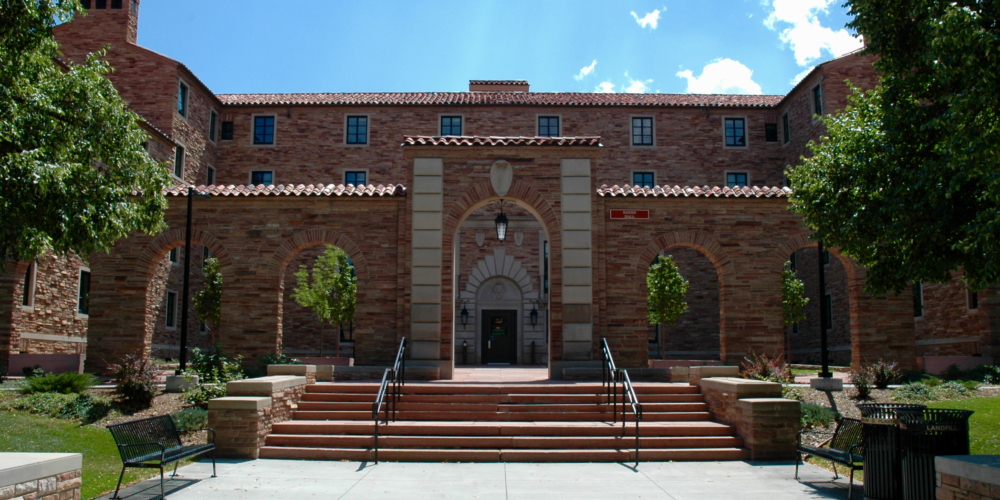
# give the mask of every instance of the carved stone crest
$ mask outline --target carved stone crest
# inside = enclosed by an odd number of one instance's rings
[[[503,283],[497,282],[491,289],[494,295],[495,300],[502,300],[506,291],[506,287]]]
[[[522,245],[523,239],[523,232],[519,230],[514,234],[514,238],[516,246],[520,247]]]
[[[481,230],[477,230],[476,235],[475,233],[475,238],[477,245],[481,247],[485,242],[485,233]]]
[[[491,166],[490,173],[490,178],[493,189],[497,195],[502,196],[507,194],[511,186],[513,175],[513,170],[511,165],[505,160],[498,160]]]

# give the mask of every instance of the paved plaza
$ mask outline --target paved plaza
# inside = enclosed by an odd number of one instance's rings
[[[846,499],[846,482],[843,478],[833,484],[831,472],[809,465],[801,467],[801,482],[793,479],[794,463],[702,462],[670,462],[640,463],[637,470],[630,464],[602,463],[379,463],[272,460],[240,461],[219,461],[217,478],[211,478],[211,461],[205,461],[180,469],[178,478],[169,481],[166,494],[169,500],[286,498],[291,499],[425,499],[574,499],[774,500],[791,499]],[[133,500],[155,499],[159,493],[159,480],[150,480],[127,489],[121,497]],[[862,488],[855,488],[855,499],[862,498]]]

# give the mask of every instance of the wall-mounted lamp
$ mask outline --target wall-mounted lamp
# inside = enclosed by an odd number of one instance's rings
[[[533,310],[529,313],[530,321],[532,325],[532,326],[536,326],[538,322],[539,313],[538,313],[536,305],[538,303],[533,303]]]
[[[498,240],[502,242],[504,241],[506,236],[508,224],[508,219],[503,212],[503,202],[502,198],[499,203],[500,203],[500,214],[496,217],[495,222]]]
[[[462,325],[465,326],[467,325],[469,317],[469,312],[466,307],[464,302],[463,300],[463,305],[460,314]]]

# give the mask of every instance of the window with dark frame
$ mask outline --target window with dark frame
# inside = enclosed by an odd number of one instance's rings
[[[179,261],[179,247],[174,247],[176,248],[171,249],[168,254],[168,259],[170,263],[177,264]]]
[[[206,176],[206,185],[210,186],[215,184],[215,178],[216,172],[215,168],[211,167],[207,167]]]
[[[765,124],[765,142],[778,142],[778,126],[776,123],[772,124],[768,123],[770,124]]]
[[[823,306],[825,310],[824,312],[823,327],[826,331],[832,330],[832,296],[829,294],[825,294],[824,297]]]
[[[206,246],[207,247],[203,247],[203,257],[202,261],[203,271],[206,265],[207,267],[207,260],[211,258],[211,253],[210,249]]]
[[[978,310],[978,291],[967,290],[968,298],[968,306],[969,310]]]
[[[182,146],[177,146],[175,149],[175,156],[174,175],[178,178],[183,178],[183,172],[185,151]]]
[[[814,115],[822,116],[823,114],[822,96],[821,85],[817,85],[813,90],[814,110]]]
[[[81,2],[80,2],[83,8],[88,10],[91,9],[91,0],[81,0]]]
[[[913,301],[914,317],[919,318],[923,316],[923,303],[922,282],[917,281],[913,285]]]
[[[218,115],[213,109],[210,113],[209,139],[214,142],[217,140],[216,133],[216,126]]]
[[[107,0],[96,0],[96,8],[99,9],[106,9],[107,5]]]
[[[130,10],[132,14],[136,14],[138,9],[138,0],[131,0],[130,5]]]
[[[80,275],[78,293],[78,313],[84,315],[89,315],[89,299],[91,276],[90,270],[81,270]]]
[[[367,173],[364,171],[345,171],[345,185],[362,186],[367,185]]]
[[[177,112],[182,116],[186,116],[187,111],[188,95],[188,87],[182,81],[179,85],[178,102],[178,107]]]
[[[111,8],[114,9],[122,9],[122,0],[111,0]]]
[[[651,188],[654,186],[655,178],[655,172],[633,172],[633,186],[637,186],[642,187]]]
[[[199,332],[202,333],[206,333],[207,331],[207,327],[205,322],[199,320]]]
[[[265,186],[273,184],[273,172],[269,171],[251,171],[250,184],[255,186],[259,185],[263,185]]]
[[[221,135],[220,140],[233,140],[233,121],[223,121],[221,128]]]
[[[441,116],[440,130],[441,136],[462,136],[462,116]]]
[[[745,123],[745,119],[741,118],[725,118],[725,142],[726,146],[735,147],[746,147]]]
[[[176,310],[177,296],[176,292],[168,291],[166,295],[166,313],[165,326],[168,328],[172,328],[176,327]]]
[[[354,322],[350,322],[339,324],[339,328],[340,340],[342,342],[353,342]]]
[[[545,241],[543,244],[543,251],[544,255],[543,262],[544,266],[543,273],[543,294],[547,296],[549,292],[549,242]]]
[[[348,116],[347,119],[346,144],[357,144],[359,145],[368,143],[368,116]]]
[[[556,116],[540,116],[538,119],[538,135],[542,137],[560,137],[560,117]]]
[[[727,181],[727,185],[729,188],[742,187],[746,187],[748,183],[748,173],[726,173]]]
[[[824,250],[823,254],[822,255],[822,260],[824,265],[829,265],[830,263],[830,253],[828,250]]]
[[[254,119],[254,129],[253,144],[258,145],[269,145],[274,143],[274,128],[275,116],[256,116]]]
[[[653,119],[649,117],[632,117],[632,145],[645,146],[649,146],[653,145]]]
[[[796,271],[796,255],[794,252],[790,255],[789,260],[790,266],[790,270],[794,272]]]
[[[790,141],[789,117],[786,112],[782,117],[783,140],[783,144],[788,144]]]
[[[34,271],[36,267],[36,262],[30,262],[27,269],[24,277],[22,290],[23,290],[22,306],[29,307],[33,307],[35,282],[34,277]]]

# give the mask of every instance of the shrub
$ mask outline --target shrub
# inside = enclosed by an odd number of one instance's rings
[[[853,384],[857,393],[857,399],[867,399],[870,397],[873,386],[873,377],[870,370],[866,367],[862,367],[857,370],[852,369],[849,378],[850,383]]]
[[[782,386],[782,397],[786,399],[790,399],[794,400],[803,401],[804,399],[804,393],[801,387],[794,386],[786,384]]]
[[[97,380],[93,375],[69,372],[58,374],[48,374],[40,376],[33,376],[26,379],[21,391],[25,394],[44,393],[51,392],[65,394],[78,394],[83,392],[96,384]]]
[[[184,400],[189,404],[198,408],[207,409],[209,400],[227,396],[225,383],[209,383],[207,384],[201,384],[184,391],[183,396]]]
[[[301,364],[301,362],[297,359],[289,357],[281,353],[281,345],[275,353],[266,354],[268,355],[258,357],[253,368],[247,372],[247,378],[253,378],[267,376],[267,366],[273,364]]]
[[[217,346],[203,353],[200,349],[193,349],[191,367],[188,371],[188,375],[199,375],[199,385],[184,391],[184,398],[188,403],[201,408],[207,408],[207,402],[212,399],[226,396],[226,383],[230,381],[244,379],[241,365],[242,361],[241,355],[231,359],[222,354],[221,347]]]
[[[45,372],[40,365],[37,364],[31,367],[22,367],[22,373],[24,377],[29,378],[33,377],[44,376]]]
[[[783,383],[789,382],[793,382],[794,378],[788,365],[784,363],[782,354],[770,359],[767,355],[759,355],[752,353],[750,357],[744,358],[741,369],[743,378]]]
[[[819,405],[803,402],[801,405],[801,421],[803,429],[808,429],[820,426],[824,427],[828,427],[839,417],[838,413],[828,408]]]
[[[0,401],[0,411],[18,411],[55,418],[78,420],[84,423],[94,423],[115,412],[112,401],[108,398],[103,396],[87,394],[65,394],[50,392],[42,392],[8,400]]]
[[[115,393],[122,408],[128,411],[134,411],[149,408],[157,392],[156,384],[158,375],[158,371],[150,361],[138,353],[124,356],[119,363],[108,366],[115,378],[116,386]]]
[[[886,389],[891,384],[897,383],[901,377],[901,372],[896,362],[888,362],[881,359],[869,365],[869,372],[871,376],[873,384],[877,389]]]
[[[170,414],[179,433],[190,432],[200,430],[206,427],[208,422],[208,411],[198,408],[186,408]]]
[[[896,402],[912,404],[944,400],[950,400],[965,399],[971,397],[975,394],[977,383],[973,381],[962,382],[954,381],[948,381],[932,385],[921,383],[911,383],[903,386],[893,392],[893,398]]]
[[[60,411],[60,416],[63,418],[78,420],[86,424],[97,422],[114,412],[114,406],[110,398],[103,396],[96,396],[88,393],[84,393],[71,400],[67,401]]]

